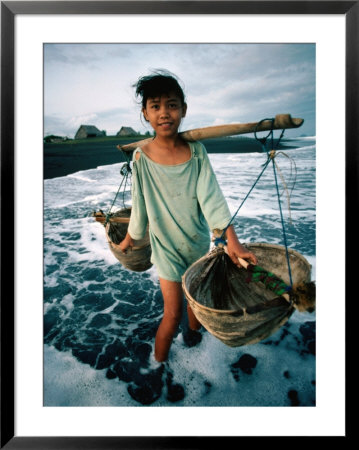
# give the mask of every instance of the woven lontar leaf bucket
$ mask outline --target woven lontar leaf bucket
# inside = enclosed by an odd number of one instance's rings
[[[129,248],[126,254],[116,249],[112,246],[110,241],[118,244],[125,238],[129,224],[131,212],[131,208],[124,208],[112,214],[106,227],[106,234],[109,241],[109,246],[112,253],[123,266],[129,270],[139,272],[145,271],[152,267],[151,259],[151,249],[148,228],[144,238],[140,240],[135,240],[133,248]],[[97,222],[104,224],[106,219],[105,215],[102,213],[95,213],[94,216]]]
[[[216,248],[193,264],[185,273],[182,280],[183,289],[186,297],[195,315],[201,324],[213,335],[230,347],[254,344],[269,337],[285,324],[295,309],[291,303],[266,288],[262,282],[249,282],[246,269],[236,267],[222,249]],[[244,245],[257,256],[259,266],[281,278],[286,283],[290,285],[285,247],[261,243],[252,243]],[[289,257],[293,284],[310,282],[311,266],[301,254],[293,250],[289,250]]]

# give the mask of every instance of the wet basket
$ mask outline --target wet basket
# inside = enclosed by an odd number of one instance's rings
[[[131,212],[131,208],[124,208],[112,214],[105,229],[106,235],[109,241],[109,246],[112,253],[125,268],[132,271],[141,272],[145,271],[152,267],[151,259],[151,249],[148,228],[144,238],[140,240],[135,240],[132,249],[128,249],[127,253],[125,254],[113,247],[110,241],[118,244],[125,238],[129,224]],[[101,212],[94,213],[95,220],[103,224],[104,226],[106,219],[105,214]]]
[[[184,293],[197,319],[209,332],[230,347],[254,344],[269,337],[285,324],[294,311],[295,307],[282,297],[278,297],[273,291],[267,289],[262,282],[249,282],[246,269],[237,267],[225,253],[223,249],[217,248],[194,263],[185,273],[182,280]],[[257,256],[259,266],[281,278],[286,283],[290,285],[285,248],[281,246],[261,243],[253,243],[244,245]],[[293,284],[310,281],[311,273],[311,266],[301,254],[293,250],[289,250],[289,257]]]

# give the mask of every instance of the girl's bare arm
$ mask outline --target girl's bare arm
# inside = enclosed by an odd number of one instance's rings
[[[114,249],[120,250],[122,253],[126,253],[128,248],[131,247],[133,247],[134,243],[134,242],[129,233],[127,231],[127,233],[124,239],[118,244],[116,244],[111,241],[109,241],[111,245]]]
[[[231,259],[236,265],[240,266],[238,259],[238,257],[247,260],[251,263],[255,265],[257,264],[257,259],[255,255],[251,252],[246,249],[239,241],[234,229],[233,225],[227,228],[226,234],[228,253]]]

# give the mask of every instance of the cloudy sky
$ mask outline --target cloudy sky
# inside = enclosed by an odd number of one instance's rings
[[[129,126],[142,133],[150,129],[140,116],[140,107],[135,97],[133,85],[141,76],[149,74],[153,69],[166,69],[177,75],[182,82],[188,106],[187,116],[183,122],[181,130],[227,123],[254,122],[283,113],[289,113],[294,117],[305,118],[305,123],[300,129],[286,131],[288,137],[304,134],[315,136],[315,44],[44,44],[44,135],[53,134],[73,137],[81,124],[95,125],[109,135],[115,135],[122,126]]]

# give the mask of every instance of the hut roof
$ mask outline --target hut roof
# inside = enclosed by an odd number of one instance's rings
[[[138,133],[130,127],[125,127],[123,126],[117,134],[118,135],[137,135]]]
[[[81,129],[87,133],[90,134],[97,134],[97,133],[101,134],[101,132],[96,126],[90,125],[81,125],[79,129],[79,130]]]
[[[75,135],[75,139],[80,139],[94,137],[100,136],[104,136],[106,132],[100,130],[96,127],[92,125],[81,125]]]

